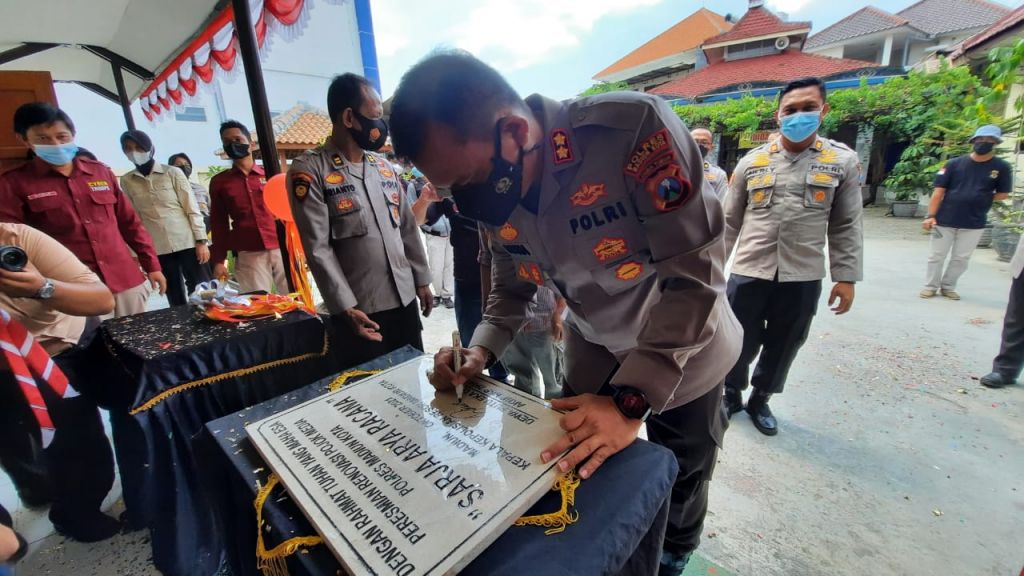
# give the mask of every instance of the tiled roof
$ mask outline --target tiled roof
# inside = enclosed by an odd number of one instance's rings
[[[823,78],[846,72],[862,69],[879,67],[875,63],[857,60],[832,58],[795,51],[787,51],[780,54],[737,60],[719,62],[698,70],[689,76],[671,81],[650,91],[663,96],[694,98],[722,88],[749,83],[783,84],[799,78],[814,76]]]
[[[832,25],[809,37],[804,49],[810,49],[889,29],[895,28],[909,24],[905,18],[891,14],[873,6],[867,6],[853,13]]]
[[[908,20],[912,26],[932,36],[956,31],[989,26],[1011,12],[1010,8],[984,0],[921,0],[896,14]]]
[[[705,38],[730,30],[733,26],[724,17],[705,8],[701,8],[692,14],[595,75],[593,79],[600,79],[611,74],[629,69],[656,60],[698,48]]]
[[[798,22],[785,22],[766,8],[760,6],[749,9],[730,31],[718,35],[704,40],[704,45],[710,45],[725,42],[730,42],[750,38],[811,28],[811,23],[806,21]]]
[[[304,103],[300,103],[273,119],[274,130],[277,144],[306,145],[312,147],[320,144],[331,134],[332,124],[328,115],[319,109]]]
[[[1024,22],[1024,6],[1021,6],[988,28],[963,41],[949,56],[950,60],[954,60],[976,47],[1017,26]]]

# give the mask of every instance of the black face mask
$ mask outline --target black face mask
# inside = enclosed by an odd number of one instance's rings
[[[712,149],[701,144],[697,144],[700,151],[702,158],[706,158]]]
[[[495,145],[491,171],[486,181],[457,188],[451,190],[456,206],[462,216],[493,226],[500,226],[506,223],[520,201],[522,196],[523,159],[526,153],[532,152],[536,147],[525,152],[521,147],[515,164],[504,160],[501,155],[501,128],[500,120],[495,129]]]
[[[358,120],[363,130],[358,130],[354,128],[347,129],[362,150],[377,151],[384,146],[388,136],[388,125],[381,119],[369,119],[353,109],[353,114]]]
[[[994,143],[990,142],[977,142],[973,144],[973,151],[979,155],[986,155],[992,152],[994,148]]]
[[[250,154],[250,147],[249,143],[231,142],[223,146],[225,152],[228,157],[234,160],[245,158]]]
[[[182,165],[177,167],[183,172],[187,179],[190,176],[192,172],[192,167],[189,165]]]

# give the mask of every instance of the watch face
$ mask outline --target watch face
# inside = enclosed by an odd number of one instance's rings
[[[630,418],[643,419],[646,415],[649,409],[649,405],[642,393],[629,391],[625,391],[617,395],[616,401],[623,414]]]
[[[55,285],[49,280],[47,280],[38,292],[37,297],[43,299],[51,298],[55,290]]]

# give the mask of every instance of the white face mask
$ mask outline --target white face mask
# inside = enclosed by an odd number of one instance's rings
[[[140,166],[145,164],[149,162],[152,157],[153,152],[127,152],[126,155],[136,166]]]

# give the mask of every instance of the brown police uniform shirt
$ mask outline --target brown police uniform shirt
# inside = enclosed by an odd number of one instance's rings
[[[68,249],[46,234],[27,225],[12,223],[0,223],[0,245],[20,246],[43,277],[67,283],[97,283],[101,280]],[[0,307],[9,312],[13,318],[21,322],[50,355],[56,355],[77,344],[85,328],[86,318],[66,314],[53,309],[46,301],[32,298],[14,298],[0,291]]]
[[[430,284],[430,273],[418,229],[399,176],[383,156],[367,151],[361,165],[350,164],[329,140],[321,147],[307,151],[292,162],[287,179],[289,198],[310,268],[330,313],[337,314],[354,307],[368,314],[407,306],[416,296],[416,287]]]
[[[767,280],[777,277],[780,282],[820,280],[825,277],[825,246],[827,238],[832,280],[836,282],[856,282],[863,278],[862,202],[859,184],[859,165],[857,155],[842,143],[819,137],[812,146],[796,155],[786,151],[778,140],[753,149],[737,164],[725,203],[727,231],[726,241],[729,252],[737,246],[731,273]]]
[[[642,94],[621,91],[562,103],[534,95],[526,100],[544,125],[544,163],[537,215],[520,205],[504,226],[492,229],[492,289],[483,321],[474,332],[472,344],[484,346],[499,358],[528,316],[528,307],[538,285],[546,285],[565,298],[569,311],[566,351],[567,381],[575,393],[596,392],[606,381],[641,389],[656,412],[680,406],[705,394],[722,381],[738,357],[743,337],[725,297],[723,223],[721,204],[710,190],[704,190],[702,157],[683,123],[661,99]]]

